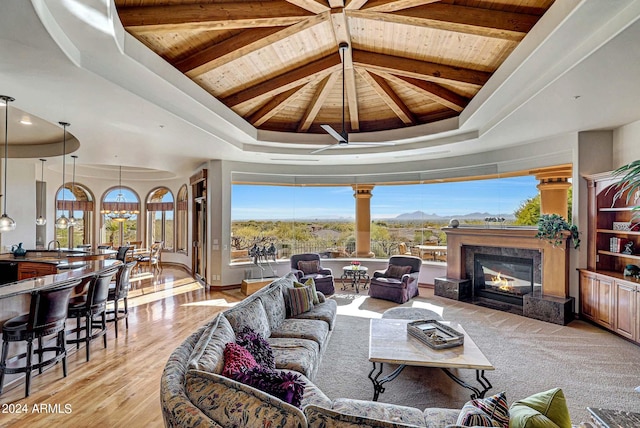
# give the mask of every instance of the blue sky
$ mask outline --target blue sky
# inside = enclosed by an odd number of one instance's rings
[[[404,213],[417,211],[451,217],[474,212],[487,212],[493,214],[512,214],[526,199],[536,196],[538,192],[536,186],[539,182],[532,176],[447,183],[415,185],[380,185],[373,188],[371,203],[372,219],[392,218]],[[345,218],[353,218],[355,207],[353,190],[350,186],[338,187],[305,187],[242,185],[234,185],[232,189],[232,220],[302,219]]]

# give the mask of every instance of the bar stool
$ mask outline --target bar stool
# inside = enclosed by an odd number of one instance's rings
[[[5,374],[26,373],[25,397],[30,396],[31,372],[36,368],[41,374],[43,367],[62,361],[63,375],[67,377],[67,367],[66,360],[67,352],[65,342],[65,324],[67,317],[69,298],[74,287],[79,284],[81,280],[75,280],[51,288],[39,290],[32,292],[29,313],[12,318],[6,321],[2,328],[3,341],[0,362],[0,393],[2,393]],[[27,341],[27,351],[12,357],[9,362],[23,358],[27,358],[24,366],[16,367],[7,367],[8,346],[10,342],[22,342]],[[56,346],[43,346],[43,338],[56,334]],[[55,352],[54,356],[44,361],[42,355],[47,352]],[[38,363],[32,365],[32,356],[35,352],[38,356]],[[33,350],[33,341],[38,338],[38,348]]]
[[[107,318],[107,322],[114,322],[115,326],[115,337],[118,338],[118,321],[124,318],[126,327],[128,330],[128,305],[127,301],[128,297],[128,292],[130,288],[130,280],[131,272],[138,262],[132,261],[121,266],[116,275],[115,284],[110,284],[107,301],[114,303],[114,309],[106,312],[108,315],[113,313],[113,317]],[[119,301],[123,299],[124,305],[124,309],[119,309]]]
[[[107,348],[106,325],[106,304],[108,295],[109,285],[118,268],[116,267],[93,277],[89,285],[87,293],[70,299],[68,310],[68,318],[76,318],[76,328],[70,331],[76,331],[76,339],[67,339],[67,343],[75,343],[78,349],[80,343],[84,342],[86,346],[86,361],[90,361],[90,342],[98,337],[103,336],[104,348]],[[102,316],[96,327],[94,316]],[[84,331],[84,337],[80,336],[81,331]],[[84,317],[84,326],[80,321]]]

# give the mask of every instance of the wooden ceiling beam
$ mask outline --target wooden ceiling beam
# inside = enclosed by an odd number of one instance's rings
[[[367,0],[347,0],[347,2],[345,6],[345,9],[350,10],[358,10],[362,8],[367,2]]]
[[[334,86],[340,74],[339,72],[333,72],[322,80],[318,86],[312,99],[307,108],[303,117],[298,124],[297,132],[307,132],[312,124],[327,98],[329,93]]]
[[[292,25],[314,14],[283,0],[275,0],[267,2],[247,1],[223,3],[166,5],[162,6],[139,6],[118,8],[118,14],[123,25],[128,31],[153,32],[191,30],[212,30],[283,26]]]
[[[465,108],[469,101],[470,100],[454,92],[435,83],[413,78],[402,76],[397,76],[390,74],[377,71],[375,73],[388,80],[399,84],[408,85],[413,89],[421,93],[432,100],[448,108],[457,112],[461,112]]]
[[[316,14],[322,13],[330,10],[330,7],[326,6],[326,1],[308,0],[286,0],[290,3]]]
[[[306,19],[298,23],[285,28],[277,27],[244,30],[238,35],[206,48],[178,62],[174,66],[191,78],[197,76],[270,45],[280,40],[294,35],[329,19],[329,13],[325,12]]]
[[[391,12],[421,6],[432,3],[439,2],[441,0],[371,0],[366,3],[361,9],[363,10],[379,12]]]
[[[286,72],[277,76],[273,77],[266,81],[261,81],[248,88],[243,89],[237,92],[220,100],[229,107],[238,107],[245,103],[276,95],[289,90],[340,68],[340,58],[338,54],[333,54],[318,60],[307,64],[294,70]]]
[[[434,3],[415,8],[386,13],[369,9],[357,11],[349,11],[349,16],[404,25],[433,28],[445,31],[455,32],[512,41],[521,41],[540,18],[536,15],[499,11],[487,9],[454,5],[445,5]]]
[[[389,55],[380,54],[358,50],[352,52],[354,65],[373,70],[378,70],[389,73],[439,83],[461,84],[470,85],[474,87],[479,87],[486,83],[491,74],[487,72],[480,71],[451,66]]]
[[[406,125],[416,125],[416,118],[400,97],[395,92],[383,77],[368,72],[367,70],[358,68],[358,72],[363,78],[376,92],[401,120]]]
[[[295,101],[296,97],[299,96],[302,91],[306,86],[306,84],[304,84],[277,95],[271,99],[248,118],[248,121],[254,125],[257,129],[259,127],[274,116],[287,105],[287,103]]]

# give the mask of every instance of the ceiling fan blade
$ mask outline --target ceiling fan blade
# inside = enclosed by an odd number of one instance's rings
[[[323,151],[329,149],[333,148],[340,145],[338,144],[340,143],[336,143],[336,144],[329,145],[313,151],[309,153],[311,154],[315,154]]]
[[[321,127],[322,128],[339,142],[347,142],[347,141],[341,134],[336,131],[329,125],[322,124]]]
[[[351,142],[350,141],[349,146],[393,146],[397,144],[393,142]]]

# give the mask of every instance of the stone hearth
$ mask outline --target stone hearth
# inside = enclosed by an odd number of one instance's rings
[[[483,300],[476,297],[472,286],[474,259],[476,252],[518,257],[525,255],[533,259],[535,280],[542,285],[533,292],[523,296],[522,307],[509,305],[508,311],[520,311],[523,316],[564,325],[573,319],[574,299],[569,296],[569,273],[568,246],[565,239],[564,245],[557,247],[535,237],[537,230],[532,228],[480,228],[462,227],[443,229],[447,235],[447,277],[435,279],[435,295],[477,303]]]

